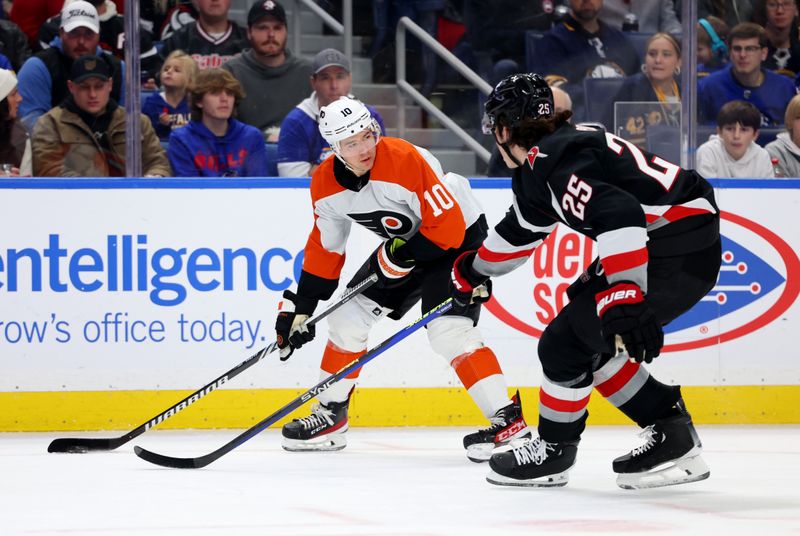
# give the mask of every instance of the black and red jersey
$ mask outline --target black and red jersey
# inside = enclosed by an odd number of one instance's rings
[[[632,281],[647,291],[646,271],[649,254],[668,256],[696,251],[708,246],[717,239],[718,211],[711,185],[696,172],[683,169],[610,133],[565,124],[530,149],[522,166],[514,171],[512,182],[513,206],[490,234],[478,252],[474,266],[478,271],[487,275],[501,275],[521,265],[558,222],[595,240],[598,244],[599,256],[609,282]],[[691,230],[710,229],[692,234],[692,241],[683,239]]]

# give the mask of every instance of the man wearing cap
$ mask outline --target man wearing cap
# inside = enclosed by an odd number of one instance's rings
[[[352,82],[351,65],[349,59],[338,50],[330,48],[323,50],[316,55],[312,63],[312,74],[310,78],[312,94],[293,109],[282,122],[278,144],[278,171],[280,176],[295,177],[310,176],[323,160],[333,154],[330,146],[321,136],[318,126],[319,110],[344,96],[354,98],[350,93]],[[375,108],[367,106],[372,116],[379,123],[383,136],[386,132],[382,118]]]
[[[199,70],[220,67],[230,60],[247,46],[246,33],[239,25],[227,18],[232,0],[193,0],[198,12],[197,20],[181,28],[164,40],[161,52],[162,58],[166,58],[173,50],[182,50],[190,55],[195,61]]]
[[[124,62],[103,51],[99,46],[99,36],[100,26],[97,11],[92,4],[83,0],[79,0],[65,5],[61,13],[61,26],[59,30],[59,38],[53,41],[51,48],[38,52],[26,61],[19,73],[19,90],[23,98],[20,108],[21,121],[27,130],[31,132],[37,120],[50,109],[60,104],[69,94],[67,82],[73,62],[79,57],[94,54],[102,55],[109,63],[114,77],[110,95],[120,104],[124,104]]]
[[[33,176],[125,177],[126,136],[126,112],[111,97],[113,81],[111,65],[106,57],[87,55],[79,58],[73,62],[66,84],[70,94],[62,103],[43,115],[35,126],[32,137],[33,165]],[[144,176],[170,176],[170,167],[163,149],[148,118],[140,112],[139,117],[142,139],[142,171]]]
[[[246,94],[238,109],[238,120],[254,126],[264,132],[267,141],[277,141],[277,133],[284,118],[301,99],[298,89],[304,87],[312,73],[311,65],[308,61],[293,54],[286,47],[288,33],[285,9],[275,0],[259,0],[249,9],[247,35],[251,48],[242,52],[224,66],[240,81]]]
[[[99,46],[120,59],[124,59],[125,53],[124,48],[125,38],[124,16],[117,11],[116,4],[110,0],[86,0],[96,8],[99,20]],[[161,65],[160,56],[155,46],[152,33],[141,26],[139,30],[140,40],[140,57],[141,69],[143,77],[149,74],[155,75]],[[39,30],[39,44],[42,49],[50,48],[50,43],[58,36],[58,31],[61,26],[61,14],[48,18]],[[66,0],[65,4],[72,3],[77,0]]]

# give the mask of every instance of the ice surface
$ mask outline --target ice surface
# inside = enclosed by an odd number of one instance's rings
[[[570,534],[648,535],[729,534],[800,535],[800,427],[698,427],[712,475],[707,481],[653,490],[628,491],[617,488],[610,460],[640,444],[633,427],[590,427],[585,434],[567,487],[554,489],[502,488],[486,483],[487,466],[468,462],[461,447],[461,436],[473,430],[461,428],[353,428],[348,434],[349,446],[341,452],[291,453],[281,450],[279,430],[266,431],[202,470],[163,469],[149,464],[133,455],[134,444],[168,455],[190,456],[208,453],[238,435],[239,431],[151,431],[113,452],[81,454],[47,454],[50,440],[75,433],[0,434],[0,536],[35,535],[183,536],[232,535],[376,535],[380,536]],[[113,437],[119,433],[81,434],[92,437]]]

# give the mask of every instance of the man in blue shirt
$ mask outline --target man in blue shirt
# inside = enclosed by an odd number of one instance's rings
[[[311,96],[305,99],[288,114],[281,124],[278,145],[278,172],[280,176],[296,177],[309,176],[324,159],[333,154],[329,145],[320,134],[317,121],[320,108],[329,104],[343,96],[348,96],[352,86],[352,78],[350,62],[346,56],[336,49],[325,49],[317,54],[312,64],[311,86],[313,90]],[[373,107],[367,106],[372,116],[380,125],[382,134],[386,133],[382,118]]]
[[[752,103],[761,112],[761,127],[782,125],[787,104],[795,94],[794,83],[788,78],[761,67],[768,54],[768,42],[765,32],[759,25],[747,22],[736,25],[729,34],[730,65],[700,80],[698,87],[698,121],[707,124],[715,124],[717,115],[722,106],[731,100],[742,100]]]
[[[111,97],[119,104],[124,106],[124,62],[105,52],[99,46],[99,36],[100,26],[99,17],[94,6],[87,1],[80,0],[64,5],[61,14],[61,25],[58,38],[51,43],[51,48],[38,52],[24,63],[18,74],[18,88],[23,99],[19,109],[19,116],[24,127],[31,133],[37,120],[52,108],[61,104],[69,95],[66,83],[74,60],[86,55],[97,54],[111,65],[113,82]]]

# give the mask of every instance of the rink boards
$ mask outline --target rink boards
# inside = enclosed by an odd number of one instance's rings
[[[237,364],[273,340],[274,313],[282,290],[294,286],[302,264],[302,250],[312,223],[308,179],[143,180],[31,179],[0,182],[0,373],[0,431],[123,429],[134,427]],[[665,352],[649,369],[664,382],[682,384],[697,421],[709,423],[799,423],[800,371],[796,338],[800,325],[797,297],[800,287],[800,234],[794,217],[800,209],[800,180],[716,180],[722,214],[723,268],[717,286],[699,306],[668,326]],[[480,326],[487,343],[497,352],[510,385],[521,388],[528,419],[535,415],[540,372],[536,354],[537,336],[565,302],[564,288],[591,262],[596,251],[590,240],[560,227],[521,269],[494,282],[495,299],[483,314]],[[354,425],[473,425],[483,421],[448,365],[428,349],[425,333],[418,333],[383,355],[365,369],[351,410]],[[322,325],[317,340],[284,363],[271,356],[162,426],[199,428],[240,427],[255,423],[316,382],[325,329]],[[511,204],[507,180],[475,179],[472,185],[491,225],[499,220]],[[354,225],[342,280],[346,281],[378,243],[377,237]],[[611,424],[625,421],[597,394],[589,405],[592,422]],[[385,321],[377,326],[369,342],[375,344],[421,314],[416,309],[400,323]]]

